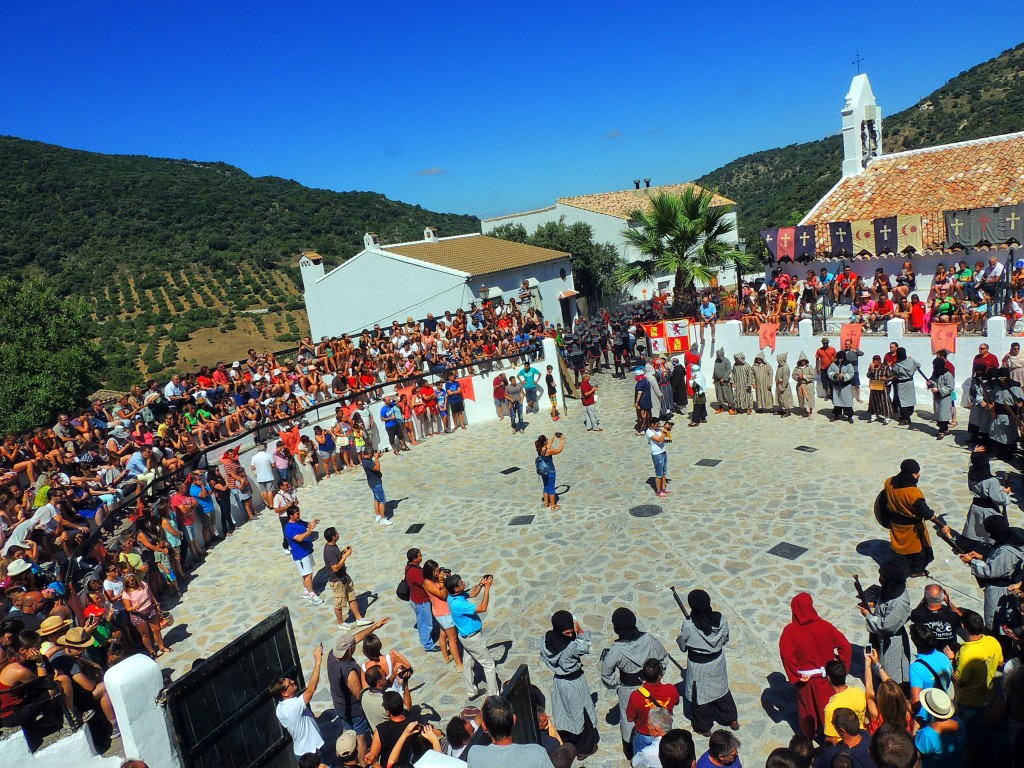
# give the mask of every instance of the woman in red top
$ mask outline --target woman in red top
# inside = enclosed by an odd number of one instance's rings
[[[506,393],[505,389],[508,383],[507,378],[504,373],[500,373],[492,380],[494,406],[500,421],[503,421],[506,413]]]
[[[925,305],[915,293],[910,298],[911,303],[910,316],[910,330],[914,332],[922,332],[924,328],[926,309]]]

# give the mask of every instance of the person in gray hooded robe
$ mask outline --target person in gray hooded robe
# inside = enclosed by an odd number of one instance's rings
[[[684,620],[676,644],[687,656],[683,695],[692,708],[692,725],[696,732],[707,738],[716,722],[736,730],[739,726],[737,708],[729,687],[724,649],[729,640],[728,623],[720,613],[712,610],[710,598],[704,590],[692,590],[687,597],[691,612],[690,618]]]
[[[598,734],[596,729],[597,713],[590,689],[584,675],[582,657],[591,652],[591,632],[583,629],[568,611],[560,610],[551,616],[552,628],[542,639],[540,645],[540,656],[544,664],[554,675],[549,713],[563,742],[573,744],[582,759],[597,750]]]
[[[985,520],[994,516],[1000,516],[1010,501],[1008,491],[992,473],[990,454],[985,451],[975,451],[971,454],[967,480],[968,488],[972,496],[972,501],[967,514],[962,536],[971,541],[964,547],[968,552],[975,548],[978,543],[988,546],[992,545],[993,541],[984,527]]]
[[[815,403],[815,370],[805,353],[801,352],[797,362],[797,367],[793,370],[792,377],[796,385],[798,406],[803,410],[806,418],[812,417]]]
[[[713,376],[717,405],[715,413],[719,414],[728,409],[731,414],[735,414],[732,378],[733,365],[725,356],[725,348],[719,348],[716,353],[713,369]]]
[[[899,416],[898,423],[909,427],[916,405],[916,390],[914,382],[915,373],[921,370],[917,361],[910,357],[905,348],[899,347],[896,351],[896,362],[892,367],[892,385],[894,410]]]
[[[734,409],[741,413],[751,414],[752,409],[752,392],[753,374],[752,367],[746,363],[744,352],[734,353],[734,365],[732,371],[734,402]]]
[[[1010,526],[1002,516],[994,516],[985,520],[984,528],[994,543],[992,550],[985,556],[973,551],[960,555],[961,561],[968,565],[984,590],[984,607],[985,625],[991,631],[995,631],[994,621],[1000,600],[1008,594],[1008,587],[1015,583],[1014,576],[1018,575],[1021,564],[1024,559],[1024,530]]]
[[[653,367],[652,363],[646,363],[644,370],[644,376],[650,385],[652,405],[651,414],[656,417],[663,418],[664,405],[661,384],[658,380]]]
[[[879,571],[881,589],[877,603],[871,611],[860,605],[861,612],[865,617],[868,632],[877,636],[880,645],[879,654],[881,665],[894,681],[900,684],[909,682],[910,643],[906,628],[911,612],[911,604],[906,583],[910,567],[903,557],[884,562]]]
[[[853,407],[854,401],[852,384],[855,373],[854,366],[847,362],[845,352],[840,351],[827,370],[827,374],[831,388],[831,398],[833,406],[833,420],[844,419],[853,424]]]
[[[938,427],[937,439],[943,439],[949,432],[949,424],[953,417],[953,409],[952,396],[955,389],[955,383],[953,375],[948,369],[945,358],[936,357],[933,362],[933,371],[928,380],[928,387],[933,396],[933,405],[934,417]]]
[[[776,356],[777,366],[775,374],[775,392],[776,402],[779,408],[782,417],[788,417],[793,407],[793,397],[790,383],[791,371],[787,361],[787,354],[783,353]]]
[[[642,682],[639,674],[646,660],[655,657],[667,668],[669,657],[663,645],[649,633],[638,630],[635,614],[629,608],[619,607],[613,612],[612,623],[617,639],[601,658],[601,674],[603,685],[617,691],[622,747],[627,759],[632,759],[631,733],[633,725],[626,719],[626,709],[629,697]]]
[[[767,362],[765,354],[762,350],[755,358],[753,366],[753,383],[755,391],[755,407],[758,412],[774,411],[774,385],[772,368]]]

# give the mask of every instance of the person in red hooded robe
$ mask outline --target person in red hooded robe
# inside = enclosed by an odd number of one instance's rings
[[[802,591],[791,600],[792,620],[783,630],[780,640],[780,655],[786,675],[797,691],[798,719],[801,733],[808,738],[815,738],[822,729],[824,708],[834,691],[824,674],[824,665],[831,660],[841,660],[849,670],[851,659],[851,645],[845,636],[829,622],[820,618],[814,608],[811,595]]]

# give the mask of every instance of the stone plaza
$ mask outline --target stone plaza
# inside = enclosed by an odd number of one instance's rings
[[[372,525],[372,499],[361,469],[351,469],[298,493],[304,519],[321,518],[320,530],[333,525],[354,551],[348,565],[369,618],[392,617],[380,633],[385,647],[401,650],[415,664],[412,698],[440,728],[467,704],[457,668],[419,649],[411,608],[394,596],[410,546],[473,581],[488,572],[496,576],[483,630],[505,680],[519,664],[528,664],[533,683],[550,697],[551,676],[539,661],[538,648],[553,611],[566,608],[593,634],[594,646],[585,676],[597,698],[601,747],[586,766],[623,766],[614,693],[600,685],[600,651],[612,644],[611,613],[619,605],[634,609],[641,629],[654,633],[674,657],[665,681],[679,682],[685,657],[674,644],[682,618],[669,589],[704,588],[731,625],[727,655],[731,687],[739,707],[741,755],[747,766],[761,765],[772,748],[787,744],[795,729],[795,695],[782,673],[777,639],[790,617],[789,601],[798,591],[810,591],[820,614],[841,629],[854,645],[854,673],[860,675],[865,632],[851,578],[877,584],[877,563],[889,557],[888,534],[872,519],[872,504],[885,478],[896,473],[900,461],[911,456],[922,464],[921,486],[930,505],[959,529],[970,500],[966,485],[967,449],[950,439],[936,441],[928,402],[922,401],[912,429],[866,422],[865,404],[857,404],[857,423],[829,423],[822,400],[813,418],[712,414],[700,428],[687,428],[687,418],[677,418],[669,453],[670,497],[657,500],[651,487],[652,465],[646,441],[633,432],[632,383],[601,375],[598,406],[604,432],[586,432],[579,402],[570,400],[562,420],[553,424],[545,409],[530,416],[526,434],[513,435],[508,420],[469,425],[469,430],[431,438],[412,451],[381,460],[394,526]],[[316,642],[329,649],[337,632],[328,590],[323,606],[303,601],[299,578],[290,556],[282,551],[280,527],[274,514],[266,513],[212,550],[174,612],[176,625],[167,632],[174,651],[159,660],[176,678],[282,605],[289,607],[307,679]],[[946,586],[956,605],[980,610],[980,592],[967,569],[936,537],[932,579]],[[534,465],[534,438],[557,431],[567,435],[565,451],[556,457],[560,510],[545,510]],[[325,673],[312,704],[327,736],[334,716]],[[316,543],[317,589],[323,589],[322,540]],[[910,581],[912,603],[919,602],[926,580]],[[691,727],[679,707],[674,724]],[[707,748],[707,740],[697,736],[698,756]],[[1014,503],[1010,522],[1021,518]]]

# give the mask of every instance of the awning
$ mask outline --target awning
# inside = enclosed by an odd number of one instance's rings
[[[578,291],[572,290],[567,290],[559,293],[557,298],[560,300],[568,299],[580,295]]]

